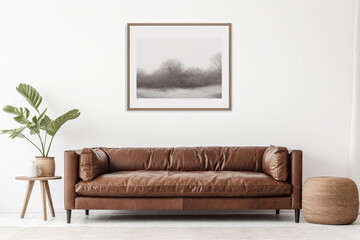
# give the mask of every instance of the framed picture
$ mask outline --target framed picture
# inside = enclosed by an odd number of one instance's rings
[[[127,30],[128,91],[127,102],[128,110],[231,110],[231,23],[128,23]]]

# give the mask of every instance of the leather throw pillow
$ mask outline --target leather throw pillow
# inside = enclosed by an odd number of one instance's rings
[[[271,145],[271,146],[266,149],[263,156],[262,163],[263,172],[271,176],[276,180],[281,181],[286,181],[288,177],[289,171],[289,155],[287,149],[284,147],[276,147]]]
[[[100,175],[108,172],[109,164],[108,156],[107,155],[103,150],[96,148],[93,149],[89,148],[84,148],[81,153],[80,155],[79,166],[79,174],[80,178],[84,181],[90,181]]]

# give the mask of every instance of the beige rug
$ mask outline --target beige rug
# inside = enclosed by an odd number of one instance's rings
[[[217,228],[200,227],[192,228],[127,228],[105,227],[24,227],[0,227],[0,239],[3,240],[46,240],[90,240],[123,239],[130,240],[134,239],[139,240],[145,239],[158,240],[178,240],[190,239],[193,240],[215,240],[224,239],[228,240],[237,239],[278,239],[283,240],[312,239],[323,240],[340,239],[338,240],[355,239],[348,236],[343,232],[329,229],[320,231],[316,228],[298,226],[293,227],[239,227],[235,228],[231,227]]]

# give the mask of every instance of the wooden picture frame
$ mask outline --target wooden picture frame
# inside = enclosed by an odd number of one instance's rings
[[[127,110],[231,110],[231,23],[127,23]]]

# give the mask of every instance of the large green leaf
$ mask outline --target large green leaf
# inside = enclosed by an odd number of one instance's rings
[[[19,108],[9,105],[8,105],[4,107],[3,110],[4,111],[11,114],[17,115],[21,115],[22,113]]]
[[[30,131],[31,136],[32,135],[41,133],[40,132],[39,127],[37,123],[31,122],[30,121],[27,125],[27,127]]]
[[[1,134],[10,134],[16,130],[17,129],[3,129],[5,130],[1,130]]]
[[[44,116],[47,110],[47,108],[39,115],[38,120],[38,122],[40,122]]]
[[[14,116],[14,120],[21,124],[28,124],[29,122],[24,115],[19,115],[15,117]]]
[[[39,112],[38,108],[40,105],[42,101],[42,98],[37,90],[31,86],[27,84],[22,84],[24,83],[20,84],[19,85],[16,89],[29,103],[37,112]]]
[[[25,115],[26,119],[29,117],[30,113],[29,108],[28,110],[25,106],[25,113],[26,117]]]
[[[52,120],[46,115],[41,119],[39,126],[40,129],[47,131],[49,128],[51,124]]]
[[[12,138],[13,139],[17,137],[22,138],[24,137],[22,133],[26,127],[26,126],[22,127],[21,127],[17,129],[3,130],[2,129],[1,134],[10,134],[9,138]]]
[[[3,109],[5,112],[16,115],[18,116],[14,117],[14,120],[21,124],[27,124],[29,121],[26,119],[29,117],[30,113],[30,111],[26,108],[19,107],[19,108],[12,106],[8,105],[3,108]]]
[[[52,121],[47,131],[47,132],[50,136],[54,136],[59,129],[60,129],[63,124],[70,120],[77,118],[80,114],[79,110],[77,109],[73,109],[64,114]]]

